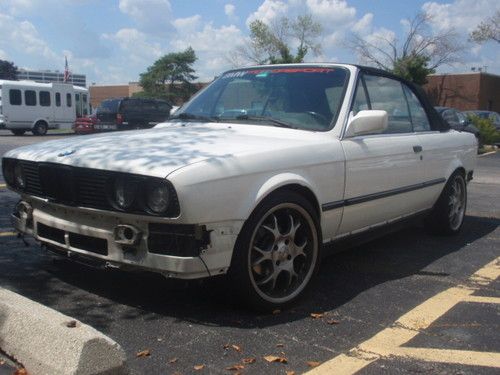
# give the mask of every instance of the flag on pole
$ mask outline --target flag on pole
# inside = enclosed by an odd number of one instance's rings
[[[69,81],[70,75],[70,71],[69,71],[67,58],[65,55],[65,68],[64,73],[63,82],[66,83]]]

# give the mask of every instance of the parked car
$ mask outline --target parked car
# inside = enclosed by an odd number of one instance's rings
[[[474,115],[479,117],[483,119],[490,119],[495,127],[497,131],[500,131],[500,116],[497,112],[491,111],[479,110],[475,110],[477,111],[465,111],[464,114],[468,116],[470,115]]]
[[[297,64],[263,66],[227,71],[179,109],[168,122],[149,130],[97,135],[36,144],[9,151],[2,160],[3,172],[9,188],[19,193],[22,198],[11,215],[17,231],[34,237],[50,250],[74,259],[110,267],[154,271],[173,278],[194,279],[226,274],[243,301],[258,309],[274,309],[289,305],[302,295],[319,266],[323,246],[370,233],[385,226],[416,218],[424,218],[430,230],[455,235],[462,226],[466,208],[467,184],[473,174],[477,144],[473,134],[451,130],[431,106],[422,92],[409,82],[378,69],[342,64]]]
[[[88,134],[93,133],[95,132],[94,125],[98,122],[96,114],[95,114],[87,116],[78,118],[74,121],[73,129],[76,134]]]
[[[153,99],[129,98],[116,98],[104,100],[97,108],[97,118],[100,122],[94,125],[95,130],[102,131],[140,129],[150,128],[159,123],[167,120],[170,114],[172,108],[171,104],[165,101]]]
[[[442,107],[438,106],[434,108],[441,116],[450,126],[451,128],[459,131],[463,131],[468,132],[474,134],[479,144],[480,142],[480,132],[478,128],[472,124],[467,116],[463,113],[453,108],[447,107]]]

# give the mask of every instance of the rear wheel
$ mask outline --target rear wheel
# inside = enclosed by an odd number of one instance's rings
[[[285,192],[267,198],[252,214],[245,224],[238,238],[230,274],[242,300],[251,307],[260,310],[269,310],[284,307],[292,303],[302,295],[318,267],[321,238],[318,220],[312,206],[305,198],[293,192]]]
[[[17,136],[21,136],[24,135],[25,131],[26,130],[20,129],[14,129],[10,131],[12,132],[12,133]]]
[[[431,232],[439,234],[454,234],[459,232],[464,220],[466,210],[467,198],[467,192],[466,183],[463,174],[457,170],[449,179],[433,209],[426,221],[426,226]]]
[[[48,129],[48,126],[46,122],[42,121],[38,121],[35,125],[32,131],[34,135],[42,136],[46,134]]]

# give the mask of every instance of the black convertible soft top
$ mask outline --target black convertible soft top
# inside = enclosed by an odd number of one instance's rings
[[[427,95],[422,88],[422,87],[391,73],[384,70],[372,67],[359,65],[354,65],[360,69],[360,71],[368,74],[375,75],[384,76],[393,79],[398,80],[404,83],[409,86],[420,100],[429,117],[430,125],[433,130],[437,130],[442,132],[449,131],[450,127],[448,123],[439,115],[435,109],[431,104]]]

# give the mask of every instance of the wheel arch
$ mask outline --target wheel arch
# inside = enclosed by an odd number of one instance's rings
[[[49,129],[50,125],[48,120],[44,118],[36,118],[32,123],[31,129],[34,129],[35,125],[40,122],[42,122],[46,124],[47,125],[47,129]]]

